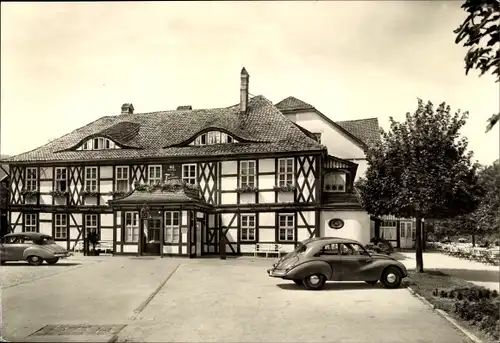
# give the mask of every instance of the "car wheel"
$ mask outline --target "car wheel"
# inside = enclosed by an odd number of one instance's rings
[[[42,264],[43,263],[43,259],[38,256],[32,255],[27,258],[27,262],[31,265],[33,265],[37,266]]]
[[[374,285],[379,281],[377,280],[373,280],[375,281],[365,281],[366,283],[373,286]]]
[[[46,260],[47,264],[52,265],[56,264],[58,262],[59,258],[52,258],[54,259],[50,259]]]
[[[302,280],[293,280],[294,283],[298,285],[302,285],[303,284]]]
[[[324,275],[320,274],[313,274],[308,276],[303,280],[303,284],[307,290],[319,290],[323,288],[326,282],[326,278]]]
[[[389,267],[384,270],[382,274],[381,281],[385,288],[391,288],[389,289],[397,288],[400,286],[402,279],[402,275],[399,269],[395,267]]]

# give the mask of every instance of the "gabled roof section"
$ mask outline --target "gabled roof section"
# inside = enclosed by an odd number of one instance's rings
[[[175,157],[217,155],[227,155],[311,151],[321,151],[325,148],[301,131],[294,123],[287,118],[268,100],[263,96],[255,96],[249,102],[246,115],[240,115],[239,105],[222,108],[166,111],[139,114],[126,114],[103,117],[89,124],[63,136],[43,146],[28,152],[6,159],[7,163],[17,163],[60,161],[68,161],[79,162],[101,160]],[[207,146],[180,146],[200,132],[209,128],[224,130],[246,141],[242,143],[218,144]],[[70,149],[89,137],[94,136],[105,133],[129,147],[135,147],[139,149],[114,149],[108,150],[74,151]]]
[[[314,109],[314,106],[311,105],[303,101],[292,96],[289,96],[289,97],[279,102],[275,105],[279,110],[283,111],[304,110],[310,109]]]
[[[370,145],[376,142],[380,141],[380,130],[378,122],[378,118],[368,118],[364,119],[345,121],[337,121],[336,123],[349,132],[353,135],[357,137],[365,143],[365,144]]]

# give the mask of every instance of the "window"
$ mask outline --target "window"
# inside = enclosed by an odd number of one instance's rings
[[[278,161],[279,171],[278,176],[278,180],[279,186],[286,186],[290,184],[293,184],[294,180],[294,159],[292,158],[286,158],[284,159],[279,159]]]
[[[136,212],[125,212],[125,242],[138,242],[139,238],[139,214]]]
[[[37,189],[37,168],[35,167],[28,167],[30,168],[26,168],[26,190],[29,191],[36,191]]]
[[[101,137],[98,137],[87,140],[76,150],[94,150],[113,149],[118,149],[119,147],[111,140],[107,138]]]
[[[218,131],[211,131],[204,133],[195,138],[195,140],[191,143],[189,144],[194,145],[204,145],[211,144],[230,143],[237,142],[234,138],[226,133]]]
[[[88,237],[90,233],[94,230],[95,230],[95,232],[99,234],[98,227],[98,215],[96,214],[86,214],[85,217],[85,229],[86,237]]]
[[[37,227],[37,214],[35,213],[25,213],[24,216],[24,232],[38,232]]]
[[[253,215],[241,215],[241,241],[255,241],[256,237],[255,236],[256,229],[255,231],[255,215],[251,214]]]
[[[56,191],[66,192],[67,190],[67,170],[68,169],[59,167],[55,169],[56,174],[55,177],[55,185]]]
[[[54,227],[55,229],[54,234],[54,239],[67,239],[67,215],[65,214],[55,214],[54,223]]]
[[[387,240],[393,240],[397,239],[396,226],[397,225],[395,220],[383,220],[381,223],[380,227],[381,233],[381,237]]]
[[[255,165],[255,161],[241,161],[240,164],[240,187],[255,187],[255,171],[256,173]]]
[[[180,227],[179,212],[175,211],[173,212],[165,212],[165,224],[164,239],[166,243],[178,243],[180,239]]]
[[[338,173],[331,173],[326,175],[325,178],[325,189],[326,191],[337,192],[345,192],[346,186],[346,174],[344,173],[340,173],[336,172]]]
[[[328,244],[323,247],[320,252],[321,255],[339,255],[339,248],[338,244],[334,243],[336,244]]]
[[[97,190],[97,167],[85,167],[85,190],[87,191],[96,192]]]
[[[342,255],[364,255],[365,253],[365,251],[360,245],[351,243],[344,243],[339,245],[340,249]]]
[[[127,166],[117,166],[116,169],[116,183],[115,188],[116,186],[116,191],[123,192],[128,192],[129,188],[129,167]]]
[[[148,180],[149,184],[156,184],[161,183],[162,179],[162,175],[161,177],[162,171],[162,166],[160,165],[150,165],[148,168]]]
[[[182,180],[188,183],[192,184],[196,184],[197,182],[196,173],[196,169],[197,165],[195,164],[185,164],[183,165],[182,166]]]
[[[295,229],[294,220],[294,215],[292,214],[280,214],[279,217],[279,240],[282,241],[294,241],[294,233]]]

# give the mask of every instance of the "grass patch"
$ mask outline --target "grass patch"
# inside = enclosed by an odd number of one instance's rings
[[[438,270],[428,270],[423,273],[418,273],[414,271],[408,271],[408,278],[404,280],[404,284],[410,287],[417,293],[427,300],[437,308],[445,311],[464,327],[468,329],[485,342],[499,342],[498,330],[500,327],[500,321],[497,315],[500,310],[500,299],[497,293],[464,280],[444,273]],[[498,309],[497,314],[495,314],[495,309]]]

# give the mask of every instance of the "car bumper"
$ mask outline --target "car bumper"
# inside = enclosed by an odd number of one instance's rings
[[[269,269],[268,268],[267,273],[269,277],[284,278],[286,277],[287,273],[285,270],[281,270]]]
[[[67,252],[65,253],[58,253],[54,254],[54,257],[57,258],[65,258],[69,257],[73,255],[71,252]]]

